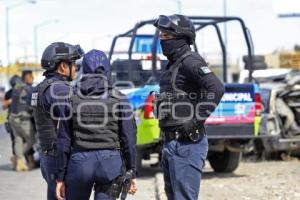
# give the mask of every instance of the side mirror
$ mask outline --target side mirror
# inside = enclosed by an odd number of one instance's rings
[[[253,70],[260,70],[267,69],[267,63],[266,65],[264,56],[253,56],[252,59]],[[250,58],[247,56],[243,56],[243,61],[245,64],[245,69],[249,70],[250,68]]]

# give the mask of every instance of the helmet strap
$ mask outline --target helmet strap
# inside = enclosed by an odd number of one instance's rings
[[[72,81],[72,64],[68,64],[69,70],[69,72],[68,81]]]

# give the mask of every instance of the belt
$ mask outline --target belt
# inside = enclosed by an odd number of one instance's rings
[[[46,150],[42,150],[42,154],[45,155],[56,156],[57,154],[57,150],[53,148],[53,149]]]
[[[190,141],[190,140],[187,136],[186,134],[182,133],[181,133],[178,131],[163,131],[163,138],[164,142],[169,142],[173,140],[184,141],[182,142]]]
[[[166,130],[167,131],[162,131],[163,133],[163,141],[165,142],[169,142],[173,140],[177,140],[183,142],[187,142],[196,143],[202,140],[202,139],[205,134],[205,131],[204,133],[200,133],[197,129],[195,133],[187,133],[183,131],[185,130],[174,130],[170,131]]]
[[[10,117],[11,116],[15,118],[28,119],[28,120],[31,119],[32,116],[27,112],[23,111],[22,112],[16,113],[10,113]]]

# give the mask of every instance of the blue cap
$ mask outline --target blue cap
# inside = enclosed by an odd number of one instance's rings
[[[99,73],[99,71],[103,71],[101,72],[107,77],[109,77],[110,73],[110,64],[106,55],[104,52],[99,50],[93,49],[85,54],[82,61],[82,70],[83,74],[92,74]]]

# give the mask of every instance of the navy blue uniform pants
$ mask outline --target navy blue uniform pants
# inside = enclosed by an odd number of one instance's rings
[[[208,150],[208,146],[207,135],[202,140],[196,143],[186,142],[182,142],[175,140],[165,143],[162,152],[162,167],[164,174],[165,187],[165,191],[169,200],[197,200],[199,194],[202,171],[207,155]]]
[[[42,175],[45,180],[47,183],[47,200],[57,200],[56,195],[56,178],[57,170],[56,161],[56,157],[54,156],[41,154],[40,157],[40,164]]]
[[[113,180],[122,174],[123,164],[121,156],[120,151],[114,150],[98,150],[94,151],[78,151],[72,152],[68,165],[66,180],[66,200],[89,200],[92,190],[94,185],[109,186]],[[110,200],[112,199],[106,192],[102,191],[95,191],[94,200]]]

